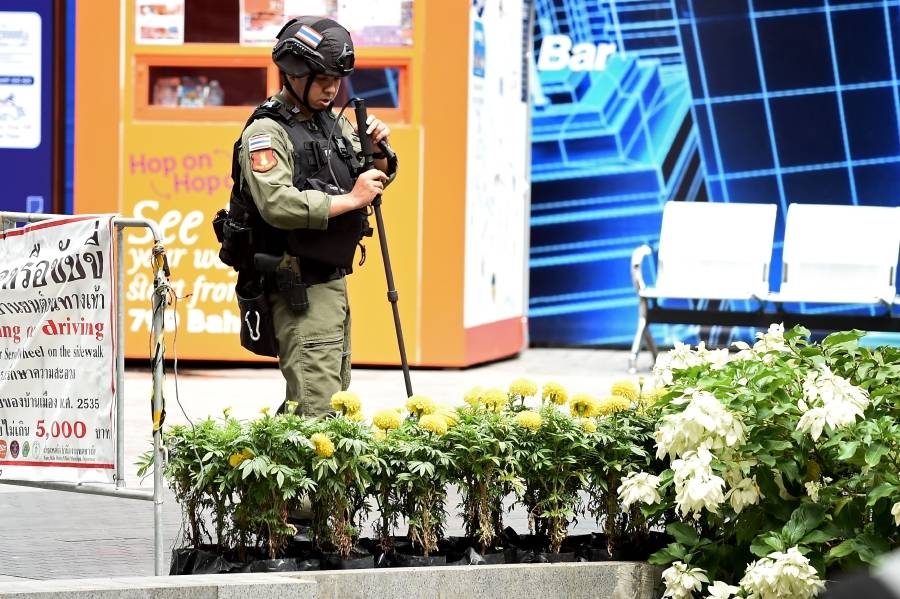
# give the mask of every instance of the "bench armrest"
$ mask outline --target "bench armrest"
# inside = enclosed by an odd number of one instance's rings
[[[642,270],[644,258],[652,255],[652,248],[646,244],[642,244],[633,251],[631,258],[631,278],[635,291],[639,293],[647,287],[643,277],[643,272]]]

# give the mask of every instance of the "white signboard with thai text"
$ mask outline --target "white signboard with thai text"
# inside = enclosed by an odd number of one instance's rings
[[[114,420],[116,395],[115,382],[115,303],[111,233],[113,215],[54,219],[0,232],[0,480],[112,483],[116,456]]]

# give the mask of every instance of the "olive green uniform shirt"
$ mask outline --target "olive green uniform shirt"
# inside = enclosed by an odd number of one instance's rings
[[[243,132],[240,156],[241,170],[262,218],[271,225],[280,229],[327,229],[332,196],[316,190],[301,191],[294,186],[293,180],[294,170],[293,147],[289,137],[282,125],[270,118],[261,118],[252,122]],[[273,151],[277,164],[266,172],[253,171],[248,150],[248,139],[257,134],[270,135]],[[357,156],[362,154],[358,136],[348,119],[342,116],[337,126],[344,138],[350,141]],[[274,97],[290,108],[294,105],[280,92]],[[293,114],[299,123],[310,119],[298,111]],[[391,173],[388,183],[394,178],[395,173]]]

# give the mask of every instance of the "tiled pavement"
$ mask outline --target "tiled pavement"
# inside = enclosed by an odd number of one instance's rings
[[[48,490],[0,484],[0,592],[4,581],[139,576],[153,575],[153,502]],[[612,383],[627,377],[627,351],[580,349],[553,349],[533,348],[513,358],[465,369],[412,369],[411,376],[413,391],[449,405],[459,403],[467,390],[476,385],[506,387],[514,378],[527,377],[539,384],[550,381],[560,382],[571,392],[607,393]],[[177,370],[168,366],[164,390],[168,423],[181,423],[219,414],[228,406],[236,418],[255,418],[263,406],[278,407],[283,395],[283,381],[276,367],[236,368],[203,368],[179,366]],[[152,488],[152,479],[138,480],[134,464],[138,456],[149,448],[151,379],[148,369],[129,367],[125,378],[126,432],[126,482],[129,487]],[[403,405],[406,395],[403,376],[399,368],[354,368],[351,389],[361,397],[367,415],[383,407]],[[180,523],[179,505],[167,489],[163,509],[163,530],[166,571],[168,567],[168,554],[177,539]],[[518,530],[525,531],[524,514],[512,512],[506,522]],[[447,534],[460,534],[460,522],[452,509]],[[571,530],[575,533],[592,530],[591,523],[581,522]],[[650,358],[642,355],[642,365],[647,368]]]

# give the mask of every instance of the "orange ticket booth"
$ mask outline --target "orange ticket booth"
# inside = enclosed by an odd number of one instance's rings
[[[240,347],[238,314],[234,292],[235,273],[218,260],[218,246],[210,223],[216,211],[228,204],[232,147],[253,107],[280,88],[279,75],[270,58],[274,36],[285,20],[301,11],[330,15],[351,30],[357,47],[356,72],[343,84],[348,93],[365,98],[368,109],[392,126],[391,142],[399,157],[399,176],[385,194],[382,210],[410,366],[467,366],[516,354],[527,345],[528,122],[527,15],[465,3],[430,0],[139,0],[97,2],[80,0],[76,13],[74,208],[76,213],[112,212],[155,220],[161,228],[176,298],[166,316],[168,356],[210,361],[249,361],[261,359]],[[367,260],[348,280],[353,318],[353,360],[358,365],[399,365],[396,336],[378,239],[367,239]],[[146,357],[151,313],[150,232],[127,232],[125,247],[125,356]],[[521,38],[521,47],[510,50],[509,34]],[[352,104],[345,113],[353,120]]]

